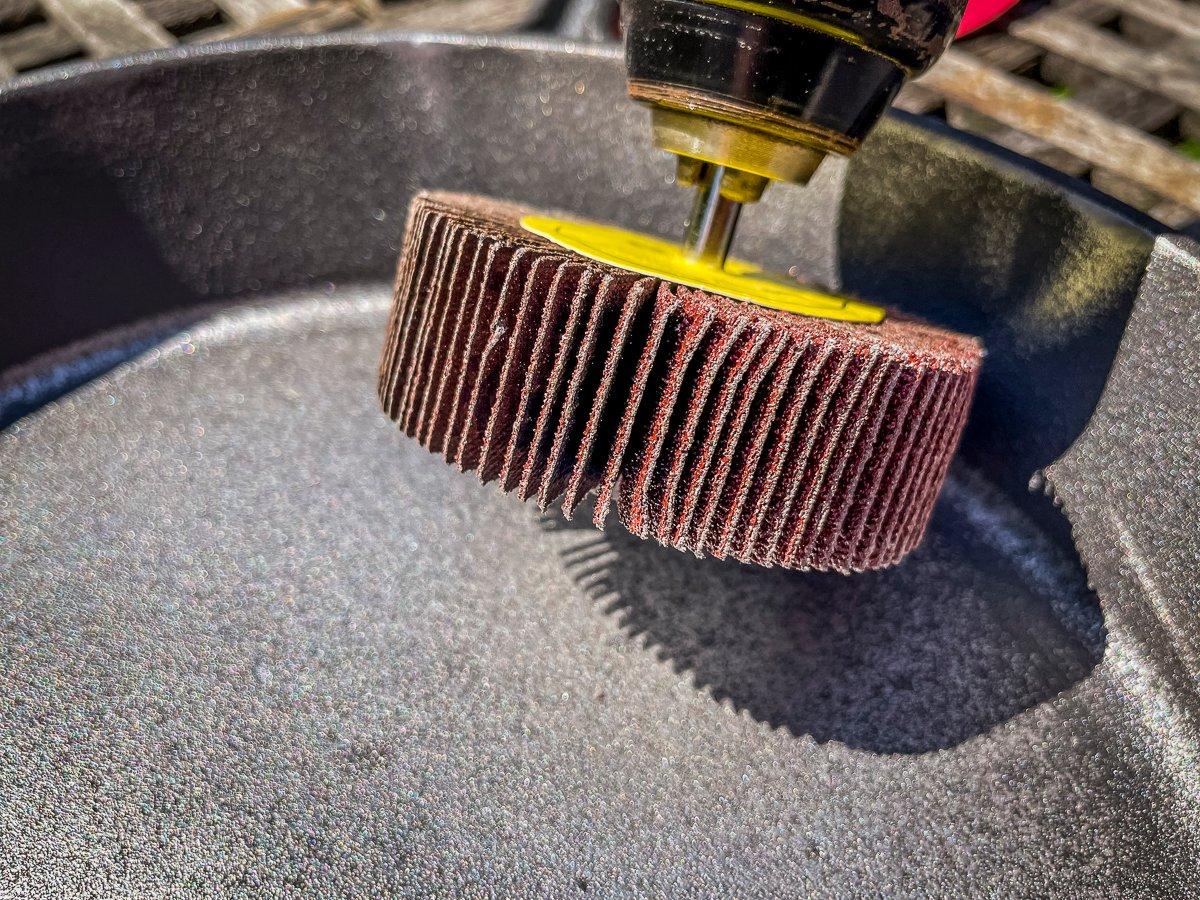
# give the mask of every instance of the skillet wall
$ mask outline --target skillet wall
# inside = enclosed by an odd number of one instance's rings
[[[0,91],[0,128],[8,138],[0,150],[0,245],[8,249],[0,277],[9,326],[0,336],[0,370],[103,330],[201,303],[304,285],[390,279],[408,199],[421,186],[483,191],[673,234],[686,213],[686,197],[670,183],[671,165],[648,148],[646,113],[626,102],[617,48],[572,49],[549,43],[358,36],[262,42],[240,52],[210,47],[74,67],[74,78],[38,73]],[[744,217],[739,252],[981,335],[990,352],[964,454],[1014,493],[1022,494],[1031,473],[1054,460],[1078,435],[1095,405],[1153,243],[1154,224],[1022,160],[908,117],[892,116],[850,166],[831,162],[808,190],[781,185]]]

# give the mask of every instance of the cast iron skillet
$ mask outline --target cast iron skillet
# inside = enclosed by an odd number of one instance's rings
[[[396,433],[375,408],[371,384],[405,207],[420,186],[476,190],[671,234],[685,213],[667,161],[648,152],[644,114],[625,103],[617,51],[529,41],[359,35],[186,49],[25,77],[0,90],[0,217],[3,397],[10,425],[0,436],[0,884],[31,894],[353,892],[738,894],[1185,894],[1198,883],[1200,779],[1197,774],[1197,359],[1196,246],[1107,200],[988,146],[904,116],[890,118],[851,165],[831,165],[808,191],[773,189],[739,235],[741,253],[981,335],[990,351],[968,434],[924,547],[898,569],[855,578],[776,572],[709,561],[535,513],[439,463]]]

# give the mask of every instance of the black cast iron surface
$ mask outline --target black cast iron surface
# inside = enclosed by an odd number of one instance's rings
[[[447,893],[1189,896],[1197,885],[1200,779],[1197,774],[1197,378],[1195,246],[971,144],[894,119],[853,164],[825,171],[807,197],[781,189],[746,217],[745,252],[981,334],[991,351],[975,415],[926,545],[897,570],[859,578],[796,575],[717,563],[536,515],[446,466],[399,436],[376,409],[371,388],[402,211],[417,185],[488,191],[667,232],[684,213],[664,162],[645,155],[645,121],[623,101],[620,62],[611,52],[343,38],[190,53],[32,80],[0,93],[0,126],[23,139],[0,147],[5,262],[0,271],[10,329],[0,337],[6,402],[43,407],[0,434],[0,893],[14,896]],[[1097,594],[1056,509],[1026,482],[1061,456],[1051,473]],[[52,403],[46,397],[132,353],[133,361]]]

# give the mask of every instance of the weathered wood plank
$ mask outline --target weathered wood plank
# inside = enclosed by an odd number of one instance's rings
[[[970,53],[995,67],[1012,72],[1021,70],[1036,63],[1044,54],[1044,50],[1033,44],[1016,38],[1008,33],[973,37],[966,47]],[[899,107],[911,112],[924,113],[936,108],[942,104],[942,99],[925,81],[919,80],[915,83],[906,86],[897,103]],[[1102,22],[1113,17],[1112,11],[1097,0],[1058,0],[1052,8],[1090,22]]]
[[[386,6],[379,18],[372,22],[371,27],[394,27],[415,30],[447,30],[477,32],[507,31],[527,25],[537,14],[539,7],[537,0],[461,0],[450,9],[442,0],[406,0],[406,2]]]
[[[1102,0],[1106,5],[1123,13],[1164,28],[1180,36],[1193,40],[1200,40],[1200,6],[1175,0]]]
[[[1158,220],[1171,227],[1181,228],[1196,220],[1197,216],[1195,211],[1170,201],[1164,201],[1154,192],[1132,183],[1122,175],[1104,170],[1096,169],[1091,174],[1091,183],[1098,189],[1129,205],[1147,212]]]
[[[304,0],[214,0],[217,6],[237,25],[250,26],[273,17],[286,15],[303,9],[308,5]]]
[[[949,124],[956,128],[985,138],[1016,153],[1050,166],[1069,175],[1082,176],[1092,167],[1090,163],[1046,142],[1041,138],[1001,123],[966,104],[953,102],[946,105],[946,117]]]
[[[0,0],[0,21],[16,20],[26,17],[38,9],[37,0]]]
[[[1182,156],[1165,143],[1134,128],[1111,121],[1102,114],[1070,100],[1056,99],[1047,90],[984,64],[960,49],[952,48],[922,81],[951,100],[965,103],[1008,126],[1018,128],[1097,166],[1115,171],[1169,199],[1200,212],[1200,165]]]
[[[1164,49],[1152,52],[1133,46],[1120,38],[1061,13],[1046,11],[1026,20],[1014,22],[1009,31],[1016,37],[1034,44],[1046,50],[1085,64],[1108,75],[1169,98],[1188,108],[1200,109],[1200,70],[1192,60],[1176,56]]]
[[[921,84],[910,82],[903,87],[895,102],[897,108],[915,114],[927,114],[943,105],[943,100],[938,94],[925,88]]]
[[[186,36],[185,43],[200,43],[273,34],[315,34],[361,24],[363,20],[356,3],[319,0],[317,2],[281,13],[270,15],[248,25],[228,25],[205,30]]]
[[[141,7],[151,19],[168,28],[193,22],[199,19],[212,15],[217,9],[213,0],[140,0]]]
[[[1057,60],[1047,56],[1043,49],[1009,33],[974,39],[966,46],[973,55],[1004,68],[1023,69],[1040,60],[1043,74],[1052,68],[1057,72],[1056,79],[1070,87],[1076,100],[1119,121],[1149,130],[1157,128],[1178,113],[1178,107],[1171,102],[1154,96],[1069,61],[1069,71],[1061,73],[1062,65],[1052,65]],[[946,104],[946,118],[954,126],[985,137],[1009,149],[1075,176],[1086,175],[1092,164],[1019,129],[1001,124],[970,104],[951,102]],[[1061,0],[1053,8],[1032,15],[1033,20],[1045,14],[1068,15],[1087,22],[1098,23],[1113,19],[1113,11],[1095,0]],[[937,96],[930,90],[928,97]]]
[[[174,39],[162,26],[150,19],[140,8],[123,0],[41,0],[46,13],[92,56],[101,58],[149,49],[164,48],[174,45]]]
[[[0,36],[0,54],[4,55],[10,65],[18,70],[32,68],[77,52],[80,48],[79,42],[67,32],[65,28],[55,22],[46,22],[24,27],[16,31]]]
[[[153,20],[165,25],[170,25],[194,20],[212,12],[216,8],[211,0],[134,0],[134,4],[140,7]],[[39,7],[39,0],[0,0],[0,22],[23,19],[38,11]]]
[[[1043,53],[1038,47],[1028,42],[1015,38],[1010,32],[973,37],[966,46],[973,55],[994,66],[1012,72],[1019,71],[1035,63]],[[1113,11],[1095,0],[1059,0],[1050,10],[1071,15],[1077,19],[1094,23],[1101,23],[1113,17]],[[1044,10],[1032,14],[1031,18],[1036,18],[1049,10]]]
[[[374,28],[402,27],[415,30],[440,28],[464,31],[502,31],[522,27],[530,22],[539,8],[537,0],[465,0],[449,6],[444,0],[415,0],[382,8],[377,0],[319,0],[311,4],[299,0],[298,4],[281,13],[269,15],[245,26],[234,22],[187,35],[187,43],[204,42],[272,33],[315,33],[366,24]],[[0,57],[16,72],[52,62],[80,51],[82,43],[57,20],[27,26],[0,36]],[[218,8],[212,0],[142,0],[136,4],[150,18],[165,26],[184,24],[213,14]]]
[[[43,65],[78,52],[82,49],[81,44],[60,24],[52,21],[27,26],[6,34],[0,34],[0,54],[14,70],[18,71]],[[167,27],[188,23],[212,14],[215,8],[210,0],[148,0],[141,6],[147,15],[162,25]]]

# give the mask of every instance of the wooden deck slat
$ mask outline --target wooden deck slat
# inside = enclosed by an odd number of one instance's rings
[[[258,23],[276,16],[285,16],[298,10],[303,10],[307,5],[305,0],[214,0],[217,6],[230,17],[237,26],[253,26]]]
[[[51,21],[28,26],[0,37],[0,52],[16,70],[33,68],[78,52],[81,48],[79,42],[60,25]]]
[[[895,102],[895,106],[900,109],[915,114],[927,114],[935,110],[943,104],[943,99],[935,92],[924,87],[918,83],[909,83],[904,86]]]
[[[372,28],[405,28],[413,30],[446,29],[483,32],[509,30],[527,26],[539,9],[537,0],[462,0],[454,5],[453,14],[448,20],[445,0],[413,0],[382,7],[377,0],[299,0],[279,13],[272,13],[246,25],[233,22],[189,34],[183,39],[189,44],[266,34],[315,33],[363,25]],[[58,60],[87,49],[62,23],[53,20],[30,25],[0,35],[0,78]],[[172,27],[205,18],[217,11],[231,15],[212,0],[125,0],[163,27]],[[22,0],[7,0],[7,6],[0,5],[0,11],[22,9]],[[249,15],[250,6],[241,7]]]
[[[1015,38],[1010,29],[1008,33],[987,34],[972,38],[970,44],[970,51],[980,59],[1006,71],[1015,72],[1035,63],[1042,54],[1037,45]],[[1031,14],[1027,19],[1035,19],[1051,13],[1069,15],[1078,20],[1099,24],[1114,17],[1113,10],[1097,0],[1059,0],[1053,7]]]
[[[193,22],[211,15],[216,12],[217,8],[213,0],[140,0],[141,7],[149,17],[165,27],[172,27]]]
[[[1070,100],[1057,99],[1045,89],[984,64],[961,49],[952,48],[923,80],[944,96],[982,110],[993,119],[1037,137],[1099,167],[1115,170],[1158,194],[1200,212],[1200,166],[1172,149],[1166,142],[1147,135],[1137,129],[1114,122],[1097,112]]]
[[[1019,20],[1005,33],[974,39],[968,46],[973,57],[1013,70],[1022,70],[1041,58],[1044,73],[1054,68],[1072,91],[1075,103],[1137,128],[1153,132],[1179,114],[1178,99],[1167,99],[1145,92],[1148,74],[1133,85],[1092,67],[1093,56],[1077,50],[1077,43],[1059,42],[1045,48],[1037,39],[1040,30],[1048,31],[1068,19],[1068,29],[1108,36],[1094,25],[1111,20],[1116,11],[1104,0],[1065,0]],[[949,123],[988,138],[1010,149],[1080,178],[1095,168],[1093,179],[1100,187],[1109,189],[1114,195],[1165,215],[1173,226],[1183,223],[1188,215],[1177,202],[1164,200],[1135,177],[1107,168],[1103,162],[1081,157],[1062,146],[1063,141],[1050,141],[1018,122],[1003,123],[988,114],[987,103],[978,98],[944,98]],[[924,113],[937,107],[939,92],[926,80],[902,94],[901,107]],[[1061,64],[1043,54],[1060,50]],[[1066,64],[1074,65],[1078,71],[1061,71]],[[1034,40],[1027,40],[1021,29],[1026,27]],[[1184,69],[1190,77],[1192,69],[1185,61]],[[1176,39],[1170,47],[1177,47],[1184,39]],[[1145,50],[1138,62],[1144,64]]]
[[[455,25],[455,29],[469,32],[502,31],[526,26],[537,14],[540,4],[535,0],[521,0],[517,3],[506,0],[458,0],[456,14],[459,20]],[[386,6],[371,27],[396,28],[415,30],[445,29],[445,6],[443,0],[405,0],[405,2]]]
[[[971,106],[952,102],[946,105],[946,119],[954,126],[988,138],[1013,151],[1033,158],[1073,175],[1083,175],[1088,169],[1090,164],[1034,136],[997,122]],[[1033,65],[1044,56],[1044,51],[1035,44],[1019,39],[1008,33],[996,33],[973,38],[970,44],[970,52],[981,60],[1006,71],[1018,71]],[[923,81],[906,86],[896,103],[900,108],[913,113],[928,113],[943,105],[945,99]],[[1058,0],[1052,9],[1059,13],[1075,16],[1084,21],[1097,23],[1112,19],[1113,11],[1098,0]],[[1094,107],[1107,113],[1103,97],[1097,91],[1091,99]],[[1033,19],[1050,11],[1045,10],[1033,14]]]
[[[38,10],[37,0],[0,0],[0,21],[6,21],[23,18]]]
[[[1200,41],[1200,6],[1175,0],[1102,0],[1106,5],[1123,13],[1156,25],[1190,40]]]
[[[6,34],[0,34],[0,57],[6,60],[11,68],[17,71],[37,67],[83,50],[82,44],[59,23],[51,21],[27,26]],[[146,15],[165,28],[192,22],[212,14],[216,8],[210,0],[146,0],[141,6]]]
[[[342,28],[363,22],[354,4],[349,2],[317,2],[265,17],[248,25],[233,25],[205,30],[188,36],[186,42],[199,43],[251,37],[269,34],[312,34]]]
[[[1193,60],[1176,56],[1167,50],[1149,52],[1066,14],[1048,11],[1012,24],[1010,32],[1016,37],[1125,81],[1173,100],[1191,109],[1200,109],[1200,69]]]
[[[172,46],[175,42],[171,35],[136,6],[123,0],[42,0],[42,5],[48,15],[93,56],[100,58],[139,51]]]

